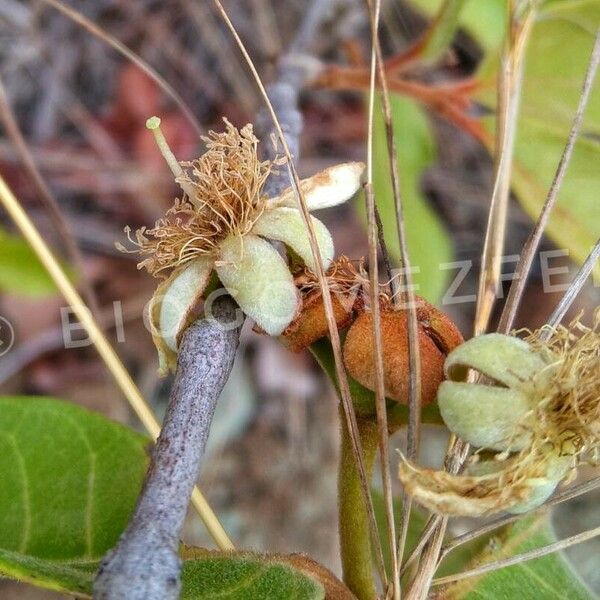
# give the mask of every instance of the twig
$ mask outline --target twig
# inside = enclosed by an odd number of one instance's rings
[[[375,17],[379,6],[373,11],[372,0],[367,0],[371,19],[373,46],[378,78],[382,91],[381,103],[386,133],[389,163],[392,182],[398,241],[399,242],[404,290],[402,294],[393,294],[395,307],[408,309],[408,329],[409,387],[409,422],[407,436],[407,456],[413,460],[417,455],[420,435],[421,413],[421,371],[419,347],[416,298],[413,290],[411,266],[405,227],[396,144],[394,134],[388,83],[378,32],[378,21]],[[392,551],[394,555],[392,560],[395,590],[399,588],[399,567],[401,563],[408,530],[408,524],[410,519],[411,501],[405,493],[403,503],[399,539],[394,541]]]
[[[495,178],[482,257],[482,269],[480,274],[474,330],[474,335],[479,335],[485,331],[497,297],[506,225],[515,137],[520,98],[526,42],[534,20],[535,10],[531,8],[523,24],[515,21],[514,13],[509,14],[506,42],[501,58],[501,69],[498,85],[497,131],[495,165]]]
[[[402,577],[407,570],[420,554],[425,546],[431,538],[431,537],[438,526],[441,519],[440,515],[432,515],[428,520],[417,543],[409,556],[403,564],[400,573]]]
[[[448,554],[458,547],[492,531],[521,519],[523,515],[510,515],[500,517],[476,529],[467,532],[454,538],[442,548],[439,561],[440,564]],[[600,487],[600,476],[572,487],[557,494],[548,501],[530,513],[532,514],[546,512],[549,508],[589,492]]]
[[[579,101],[568,139],[541,212],[521,254],[500,320],[498,327],[498,333],[508,333],[513,326],[515,317],[520,303],[535,254],[556,201],[582,125],[584,113],[589,99],[598,67],[600,63],[600,28],[597,33]]]
[[[288,55],[305,53],[308,47],[314,40],[317,32],[329,11],[331,11],[333,2],[332,0],[313,0],[306,11],[301,24],[296,34],[287,51]]]
[[[244,44],[229,17],[220,0],[213,0],[220,14],[236,42],[255,80],[272,121],[286,158],[293,189],[295,193],[307,232],[316,269],[316,273],[322,295],[325,313],[334,356],[335,367],[346,423],[350,436],[369,517],[371,537],[378,567],[382,580],[386,582],[386,577],[374,513],[369,483],[366,473],[357,422],[342,357],[340,337],[333,309],[331,294],[325,274],[317,240],[297,171],[293,162],[293,153],[266,89],[254,64]]]
[[[600,258],[600,240],[599,238],[594,247],[583,264],[561,300],[556,307],[547,322],[549,329],[542,331],[541,338],[543,340],[547,339],[551,333],[551,329],[559,325],[574,300],[592,272],[597,262]]]
[[[99,312],[99,305],[94,291],[87,278],[85,273],[83,257],[69,225],[63,215],[57,201],[44,180],[31,154],[13,113],[1,77],[0,80],[0,118],[20,160],[31,179],[38,193],[40,202],[46,209],[59,237],[63,242],[66,251],[80,275],[84,295],[92,311],[96,316]]]
[[[520,95],[525,47],[534,22],[535,4],[529,6],[524,19],[520,14],[514,1],[507,4],[507,34],[502,56],[502,67],[499,79],[495,180],[486,231],[474,324],[474,334],[479,335],[487,329],[498,289],[502,253],[503,249],[510,187],[510,179]],[[426,597],[437,565],[448,521],[448,517],[441,517],[424,549],[417,572],[405,600],[421,600]],[[469,452],[469,445],[452,435],[445,461],[447,470],[452,473],[458,472]],[[474,380],[475,375],[469,372],[469,380]]]
[[[94,598],[98,600],[114,600],[121,597],[130,600],[175,600],[179,597],[181,561],[178,551],[179,539],[187,509],[190,495],[197,479],[217,401],[232,368],[239,341],[240,326],[232,327],[231,323],[236,321],[236,303],[228,296],[221,296],[212,305],[212,318],[197,321],[186,329],[179,348],[177,370],[168,408],[136,508],[129,524],[115,549],[109,552],[103,561],[94,584]]]
[[[375,96],[375,88],[378,60],[378,31],[380,12],[380,1],[376,0],[374,7],[369,1],[367,6],[370,14],[372,43],[371,64],[371,75],[368,110],[367,169],[365,192],[368,226],[369,264],[370,291],[372,322],[372,335],[374,350],[376,375],[375,400],[380,460],[383,485],[386,522],[390,556],[391,560],[392,592],[394,600],[400,600],[400,581],[397,551],[389,451],[389,438],[384,376],[383,347],[379,298],[378,250],[377,225],[373,184],[373,139]],[[391,163],[396,162],[392,147]],[[397,164],[395,172],[397,176]]]
[[[433,580],[431,585],[436,586],[443,585],[468,578],[481,575],[507,567],[515,565],[547,555],[600,536],[600,526],[589,530],[569,537],[546,546],[523,553],[504,559],[485,564],[470,570],[464,571],[460,573],[438,578]]]
[[[160,426],[154,414],[108,340],[57,260],[0,174],[0,201],[51,277],[85,330],[108,369],[143,425],[153,438],[157,438],[160,431]],[[212,537],[221,549],[233,549],[232,544],[216,516],[198,489],[195,493],[194,505]]]
[[[162,76],[139,56],[121,42],[106,32],[82,14],[64,4],[58,0],[42,0],[47,4],[53,7],[84,28],[92,34],[124,56],[148,75],[177,105],[195,130],[199,135],[203,135],[203,130],[193,113],[182,98]]]

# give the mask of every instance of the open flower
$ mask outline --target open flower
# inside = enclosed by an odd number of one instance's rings
[[[492,334],[477,337],[460,346],[449,355],[445,363],[446,374],[450,381],[442,383],[438,391],[438,401],[442,417],[451,431],[480,449],[462,475],[417,467],[404,459],[400,466],[400,479],[415,500],[436,513],[479,516],[504,510],[514,513],[522,513],[539,506],[550,497],[559,483],[568,478],[583,461],[598,465],[600,457],[600,312],[596,312],[594,327],[588,328],[576,321],[570,328],[545,329],[532,333],[525,340],[506,335]],[[483,377],[476,381],[463,382],[466,369],[476,370]]]
[[[192,318],[214,271],[222,284],[242,309],[262,330],[271,335],[280,335],[293,320],[299,305],[298,292],[286,261],[269,241],[280,241],[312,270],[316,267],[303,217],[297,207],[295,193],[290,187],[273,199],[265,195],[264,186],[274,168],[283,165],[283,161],[260,161],[257,152],[258,141],[250,124],[239,130],[225,119],[226,130],[220,133],[211,132],[205,137],[206,153],[191,163],[179,163],[170,150],[160,130],[160,120],[154,116],[147,124],[184,194],[151,229],[138,230],[133,241],[144,258],[139,265],[155,276],[169,275],[158,288],[150,304],[150,318],[155,343],[159,351],[161,372],[174,365],[179,337]],[[309,211],[337,205],[351,198],[359,187],[364,164],[348,163],[332,167],[300,183]],[[328,268],[334,256],[332,237],[321,221],[311,217],[324,268]]]

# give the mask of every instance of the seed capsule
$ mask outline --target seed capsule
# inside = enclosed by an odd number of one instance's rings
[[[302,306],[299,314],[284,332],[280,339],[292,352],[299,352],[321,338],[327,336],[329,332],[321,291],[316,291],[302,299]],[[361,298],[332,296],[332,306],[338,329],[344,329],[351,323],[356,309],[362,302]]]
[[[423,299],[417,298],[419,304],[417,310],[418,334],[421,368],[421,403],[426,406],[435,400],[437,390],[444,377],[443,366],[446,355],[463,341],[462,335],[450,318]],[[409,388],[408,311],[404,310],[395,310],[382,306],[381,317],[381,327],[383,350],[384,378],[386,396],[404,404],[408,404]],[[371,312],[364,312],[354,322],[348,332],[344,345],[344,361],[347,369],[351,376],[368,389],[374,390],[376,383],[375,361],[372,329],[373,325]]]
[[[294,281],[300,296],[300,308],[294,319],[280,337],[281,342],[293,352],[298,352],[329,334],[329,330],[326,317],[323,298],[316,275],[310,270],[305,268],[295,274]],[[333,312],[338,329],[344,329],[350,325],[358,312],[364,308],[363,278],[360,273],[361,261],[352,261],[345,256],[341,256],[332,263],[326,274],[326,278],[331,294]]]

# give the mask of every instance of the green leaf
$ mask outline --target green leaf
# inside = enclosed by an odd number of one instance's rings
[[[231,600],[285,600],[289,599],[304,600],[320,600],[325,598],[324,588],[319,582],[280,562],[250,557],[232,557],[226,555],[185,561],[182,576],[182,587],[181,600],[210,600],[214,599]]]
[[[0,575],[31,584],[41,588],[74,594],[78,597],[90,597],[94,578],[100,562],[95,560],[89,562],[68,560],[64,561],[52,560],[34,557],[3,549],[0,549]]]
[[[491,48],[499,46],[503,38],[506,18],[506,0],[468,0],[462,9],[459,19],[459,24],[468,30],[483,48]],[[445,0],[411,0],[411,4],[420,9],[430,16],[435,16]]]
[[[444,290],[447,272],[440,268],[441,264],[452,260],[451,242],[444,228],[433,209],[429,207],[421,189],[420,180],[424,170],[435,159],[435,144],[426,117],[414,102],[392,95],[391,100],[394,133],[397,145],[403,207],[411,265],[416,270],[413,274],[416,292],[432,302],[440,298]],[[374,131],[374,155],[376,159],[374,166],[373,179],[375,198],[380,214],[387,246],[392,258],[398,263],[400,255],[396,224],[395,208],[388,157],[386,134],[382,115],[380,111],[376,115]],[[364,198],[358,198],[360,214],[365,218]]]
[[[40,297],[56,293],[56,288],[52,280],[29,245],[22,238],[11,235],[0,229],[0,290],[17,294],[35,297]]]
[[[117,541],[132,513],[148,463],[146,450],[149,439],[87,410],[59,400],[36,397],[0,397],[0,560],[0,575],[31,583],[40,587],[90,597],[94,578],[101,558]],[[274,599],[320,600],[326,597],[320,579],[328,586],[343,586],[326,570],[304,557],[269,557],[205,552],[188,553],[182,575],[182,599]]]
[[[324,587],[318,579],[322,577],[326,585],[337,590],[339,599],[352,597],[340,595],[345,587],[325,570],[306,559],[289,560],[285,557],[270,557],[249,554],[232,555],[228,553],[210,552],[199,550],[193,553],[184,550],[184,554],[192,555],[197,553],[199,557],[185,560],[182,572],[182,585],[181,600],[245,600],[285,600],[289,599],[304,600],[321,600],[325,598]],[[28,582],[43,588],[72,593],[80,597],[91,597],[94,578],[100,561],[83,562],[73,561],[61,562],[28,557],[0,549],[0,560],[4,566],[2,570],[3,574]],[[302,563],[306,563],[311,569],[302,569]]]
[[[569,598],[569,600],[590,600],[595,597],[579,579],[561,553],[554,553],[542,557],[475,577],[469,578],[452,584],[445,589],[442,596],[445,600],[459,599],[464,600],[480,600],[484,598],[519,598],[519,600],[538,600],[542,598]],[[498,537],[492,539],[485,549],[475,558],[470,567],[494,561],[542,547],[556,541],[555,536],[547,517],[534,515],[524,518],[503,530]]]
[[[148,463],[146,450],[149,439],[87,410],[59,400],[36,397],[0,397],[0,548],[0,573],[51,588],[78,591],[85,590],[96,562],[116,543],[133,510]]]
[[[549,189],[569,134],[594,41],[595,29],[600,21],[600,3],[596,0],[577,0],[569,2],[555,2],[547,4],[537,19],[527,47],[520,114],[518,123],[513,174],[513,188],[519,200],[532,219],[537,219]],[[600,79],[597,78],[586,112],[582,132],[576,146],[546,231],[559,248],[566,248],[574,261],[583,262],[600,235],[600,206],[598,202],[600,146]],[[492,83],[496,79],[497,56],[489,56],[480,69],[479,79]],[[478,100],[493,109],[496,101],[495,92],[485,86]],[[495,120],[488,118],[485,123],[488,129],[493,132]]]
[[[481,536],[459,547],[445,558],[436,572],[437,577],[464,570],[474,555],[483,550],[488,542],[489,537]],[[412,504],[409,523],[403,557],[406,561],[416,546],[428,520],[428,514],[416,504]],[[389,545],[385,536],[386,526],[385,507],[383,493],[378,490],[373,490],[372,495],[374,510],[379,533],[383,537],[382,546],[385,566],[388,573],[392,572],[389,551]],[[398,498],[394,498],[394,513],[398,535],[402,516],[402,501]]]

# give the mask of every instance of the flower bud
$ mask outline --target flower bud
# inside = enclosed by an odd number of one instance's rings
[[[439,387],[438,400],[441,414],[446,424],[451,431],[472,445],[499,451],[519,451],[527,446],[531,439],[531,428],[529,424],[538,397],[533,390],[545,382],[553,370],[540,353],[534,351],[527,342],[512,336],[497,334],[487,334],[469,340],[451,353],[445,363],[445,370],[448,380]],[[486,383],[465,383],[456,379],[463,379],[467,369],[475,369],[486,378]]]
[[[449,317],[421,298],[417,298],[418,337],[421,368],[421,404],[426,405],[432,403],[435,399],[438,388],[444,377],[443,367],[447,354],[463,341],[461,333]],[[408,310],[394,310],[386,306],[382,306],[381,317],[381,330],[383,350],[384,380],[386,396],[404,404],[408,403],[409,393],[408,389],[410,377],[408,335]],[[348,332],[344,345],[344,361],[349,374],[366,388],[374,390],[376,385],[376,374],[373,335],[372,312],[364,312],[354,322]]]

